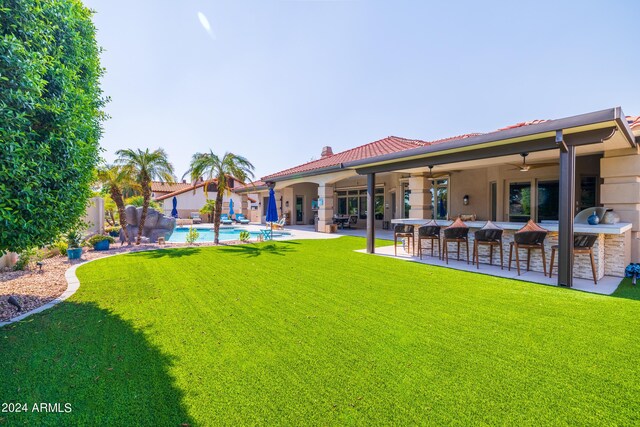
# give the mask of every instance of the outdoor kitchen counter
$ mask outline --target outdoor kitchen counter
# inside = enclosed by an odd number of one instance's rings
[[[605,275],[623,277],[625,268],[630,261],[631,223],[606,224],[592,225],[579,223],[574,225],[574,233],[597,234],[598,238],[594,246],[594,256],[596,267],[596,273],[599,280]],[[504,268],[508,267],[509,248],[515,232],[525,225],[524,223],[502,222],[494,222],[494,224],[503,229]],[[549,231],[545,244],[546,266],[548,271],[551,254],[551,247],[558,244],[558,223],[539,223],[539,225]],[[574,259],[574,277],[592,279],[591,265],[588,255],[576,255]],[[470,229],[469,236],[469,254],[472,255],[474,231],[484,226],[487,221],[464,221]],[[394,224],[408,224],[415,225],[416,241],[417,242],[417,228],[421,225],[428,223],[429,219],[397,219],[390,221]],[[531,271],[543,271],[542,259],[539,251],[531,251]],[[487,247],[481,247],[479,257],[481,263],[488,263],[489,253]],[[526,250],[520,252],[521,268],[526,268]],[[452,223],[452,221],[438,220],[437,224],[444,228]],[[494,253],[494,263],[499,265],[500,259],[498,249]],[[461,260],[466,260],[466,248],[462,244],[461,249]],[[455,257],[455,246],[450,243],[450,253]],[[554,268],[554,276],[557,272],[557,253]],[[428,247],[429,243],[425,241],[422,247]],[[425,250],[423,254],[430,254],[430,250]],[[515,269],[515,254],[512,266]]]

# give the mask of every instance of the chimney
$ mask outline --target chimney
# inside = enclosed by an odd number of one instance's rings
[[[321,153],[321,158],[325,158],[333,155],[333,152],[331,146],[324,146]]]

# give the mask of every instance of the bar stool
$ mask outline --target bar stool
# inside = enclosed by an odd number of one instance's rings
[[[494,246],[499,246],[500,252],[501,269],[503,269],[503,253],[502,238],[503,230],[488,220],[485,225],[474,233],[473,258],[473,262],[475,262],[478,269],[479,269],[479,246],[484,245],[489,246],[490,250],[489,259],[490,257],[490,265],[493,265],[493,252]]]
[[[597,278],[593,250],[594,245],[597,240],[597,235],[590,235],[582,234],[580,235],[574,235],[574,255],[581,254],[589,254],[590,258],[593,278],[594,284],[597,285]],[[560,247],[557,245],[553,245],[552,248],[549,272],[549,276],[551,279],[556,251]]]
[[[527,272],[530,268],[530,262],[531,250],[541,249],[543,265],[543,270],[546,277],[546,263],[544,243],[548,231],[539,226],[530,219],[528,223],[514,234],[514,241],[510,243],[509,266],[509,272],[511,268],[512,256],[514,248],[515,246],[516,267],[517,265],[518,276],[520,273],[519,248],[527,249]]]
[[[431,256],[433,257],[435,241],[437,241],[438,245],[438,256],[440,259],[441,255],[440,233],[441,227],[434,221],[430,221],[428,224],[418,227],[418,252],[421,260],[423,251],[422,242],[423,240],[427,240],[431,242]]]
[[[394,252],[397,257],[397,238],[404,238],[406,239],[412,254],[414,253],[413,247],[414,245],[414,225],[404,224],[396,224],[394,227]],[[409,244],[408,242],[412,242]]]
[[[445,260],[448,266],[448,243],[457,243],[457,259],[460,260],[460,243],[466,243],[467,264],[469,264],[469,254],[468,235],[469,229],[459,217],[454,222],[454,223],[444,229],[444,235],[442,256]]]

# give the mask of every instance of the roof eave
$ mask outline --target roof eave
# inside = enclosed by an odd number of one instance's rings
[[[269,177],[269,176],[261,178],[262,181],[269,182],[276,182],[306,177],[311,176],[320,175],[337,171],[344,169],[343,163],[341,163],[334,165],[310,170],[291,174],[274,177]]]
[[[512,142],[517,142],[544,136],[544,134],[553,135],[558,130],[566,131],[577,128],[601,124],[604,126],[614,121],[632,147],[636,145],[635,139],[620,107],[617,107],[560,119],[552,120],[541,123],[504,130],[427,146],[344,163],[343,168],[361,168],[365,166],[373,166],[405,159],[425,157],[440,152],[461,149],[471,150],[475,147],[482,147],[488,144],[508,144]]]

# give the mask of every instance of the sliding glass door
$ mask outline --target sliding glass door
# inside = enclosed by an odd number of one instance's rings
[[[558,221],[559,201],[559,181],[554,180],[552,181],[539,181],[537,185],[537,222],[548,221]]]
[[[509,184],[509,222],[527,222],[531,217],[531,182],[513,182]]]

